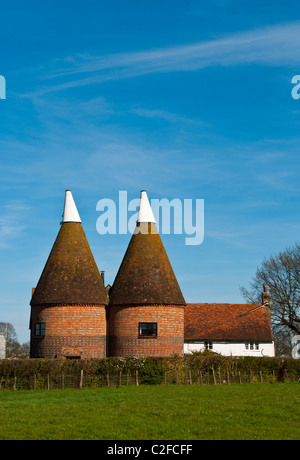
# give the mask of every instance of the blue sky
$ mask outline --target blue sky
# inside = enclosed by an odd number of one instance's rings
[[[300,100],[291,98],[292,77],[300,73],[300,2],[215,0],[203,1],[75,1],[1,1],[0,60],[0,75],[5,76],[7,88],[6,100],[0,100],[0,277],[1,283],[0,320],[14,324],[20,343],[29,340],[30,289],[36,285],[59,229],[65,189],[71,189],[79,211],[88,240],[99,268],[106,271],[106,282],[112,284],[131,235],[99,235],[96,230],[98,200],[106,198],[117,200],[120,189],[128,191],[128,200],[139,197],[140,190],[146,189],[150,198],[205,199],[205,237],[202,245],[185,246],[185,235],[161,235],[186,300],[192,302],[243,302],[239,286],[246,286],[263,259],[299,241]]]

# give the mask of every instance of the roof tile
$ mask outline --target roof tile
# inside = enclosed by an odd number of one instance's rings
[[[244,341],[248,340],[259,341],[272,341],[273,337],[269,314],[266,306],[262,305],[244,304],[214,303],[187,303],[185,310],[185,340],[204,340],[227,341]]]

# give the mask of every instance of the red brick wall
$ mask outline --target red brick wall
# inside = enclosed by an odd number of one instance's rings
[[[106,315],[105,306],[75,305],[71,306],[36,306],[32,307],[31,326],[31,358],[47,357],[51,358],[58,357],[76,356],[84,358],[95,357],[102,358],[106,356],[107,341],[106,332]],[[163,356],[182,355],[184,344],[184,308],[180,306],[150,305],[146,306],[111,306],[109,313],[109,356]],[[138,337],[138,331],[139,322],[157,322],[157,337]],[[45,322],[45,337],[38,337],[34,336],[35,327],[33,326],[37,323]]]
[[[152,305],[146,306],[111,306],[109,310],[109,356],[163,356],[182,355],[184,347],[184,307],[180,306]],[[157,322],[157,337],[139,337],[138,330],[139,322]]]
[[[106,357],[106,311],[104,305],[74,305],[70,306],[64,305],[62,306],[36,306],[32,307],[31,318],[31,357],[51,357],[80,356],[83,358],[96,357],[101,358]],[[34,335],[35,329],[35,323],[40,323],[45,322],[45,337],[37,337]]]

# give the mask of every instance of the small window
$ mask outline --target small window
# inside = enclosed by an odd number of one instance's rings
[[[157,323],[152,322],[146,323],[139,323],[139,337],[156,337],[157,335]]]
[[[245,349],[247,350],[251,349],[249,350],[259,350],[259,343],[250,342],[246,342],[248,343],[245,343]]]
[[[209,341],[205,341],[204,343],[204,347],[207,349],[213,349],[213,342]]]
[[[45,323],[43,322],[41,323],[35,323],[35,336],[45,336]]]

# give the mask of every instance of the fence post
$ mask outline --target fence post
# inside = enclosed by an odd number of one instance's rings
[[[202,371],[200,371],[200,384],[203,385],[203,380]]]
[[[262,371],[260,371],[260,375],[261,383],[263,383],[263,380]]]
[[[230,384],[230,379],[229,372],[227,369],[227,383]]]
[[[80,389],[84,388],[83,387],[83,369],[81,369],[80,380]]]
[[[241,374],[239,370],[239,383],[241,384],[242,383],[241,378]]]
[[[222,381],[220,369],[218,369],[219,383],[220,384],[222,384]]]
[[[32,389],[36,390],[36,374],[34,374],[34,388]]]
[[[120,370],[119,377],[119,386],[123,385],[122,384],[122,370]]]
[[[50,377],[48,373],[47,375],[47,388],[49,391],[50,387]]]
[[[138,386],[139,385],[138,374],[138,369],[136,369],[136,385]]]
[[[191,371],[189,368],[189,383],[192,384],[192,378]]]
[[[16,391],[17,389],[17,378],[15,375],[14,380],[14,385],[13,390]]]
[[[214,368],[213,366],[212,369],[213,375],[214,385],[218,384],[216,382],[216,380]]]

